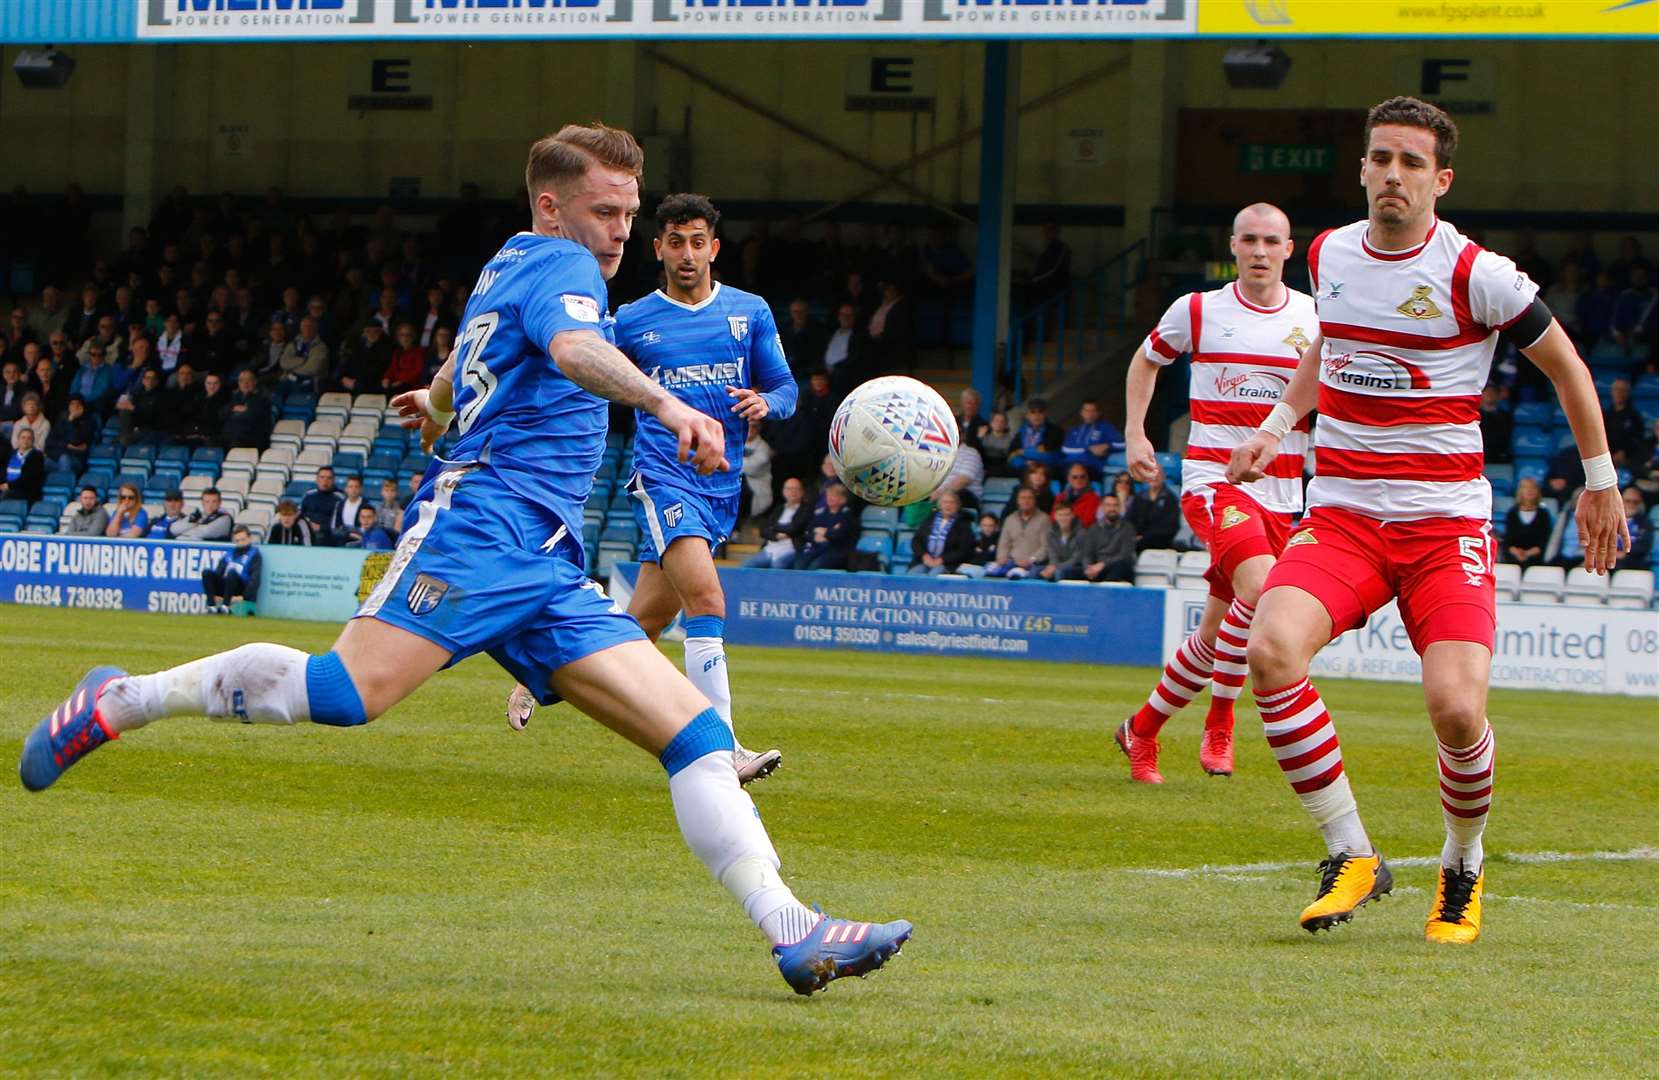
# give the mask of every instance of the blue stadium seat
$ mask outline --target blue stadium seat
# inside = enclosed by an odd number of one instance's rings
[[[1167,483],[1173,487],[1179,487],[1181,477],[1182,463],[1181,455],[1166,451],[1156,453],[1156,458],[1165,471]]]
[[[1515,467],[1510,464],[1487,463],[1484,469],[1484,473],[1490,484],[1495,495],[1506,496],[1513,494],[1516,481]]]
[[[884,571],[888,568],[893,558],[893,539],[891,533],[883,532],[862,534],[856,544],[857,551],[876,555]]]
[[[199,462],[222,463],[225,457],[225,450],[215,447],[198,447],[191,452],[189,458],[190,462]]]
[[[97,446],[90,450],[88,456],[88,463],[89,467],[113,470],[121,456],[117,448],[106,446]]]
[[[19,532],[24,528],[25,517],[20,515],[0,514],[0,532]]]
[[[283,490],[283,497],[291,499],[300,499],[315,486],[311,480],[290,480]]]
[[[221,473],[222,469],[221,463],[210,461],[192,461],[189,467],[188,476],[204,475],[217,480]]]
[[[398,469],[402,459],[401,453],[372,452],[364,467],[368,468],[395,472]]]
[[[609,518],[600,533],[600,543],[625,543],[631,546],[637,542],[638,532],[635,523],[631,520],[624,521],[616,518]]]
[[[130,455],[120,460],[118,467],[119,471],[125,474],[142,476],[147,480],[152,470],[152,461],[148,459],[131,457]]]
[[[1126,452],[1119,452],[1109,453],[1104,463],[1104,470],[1114,473],[1127,470],[1127,457]]]
[[[168,446],[160,449],[156,461],[161,462],[171,462],[183,464],[187,464],[191,457],[191,452],[188,447],[180,446]]]
[[[112,490],[124,484],[130,484],[141,491],[148,482],[148,473],[124,473],[116,477]],[[104,496],[110,496],[107,491]]]
[[[1513,415],[1515,427],[1532,427],[1547,428],[1554,425],[1553,415],[1554,409],[1549,403],[1531,402],[1516,406]]]
[[[111,482],[111,473],[103,469],[97,469],[89,468],[79,479],[78,486],[90,486],[98,490],[102,498]]]
[[[154,445],[136,444],[126,449],[125,458],[153,462],[157,455],[157,449]]]
[[[29,511],[29,505],[24,499],[0,499],[0,515],[26,517]]]
[[[912,539],[915,533],[915,529],[902,529],[894,535],[894,552],[896,560],[909,561],[912,549]]]
[[[891,531],[898,527],[900,520],[900,510],[896,507],[871,505],[866,507],[861,514],[861,524],[866,529],[876,528]]]
[[[332,466],[337,475],[344,476],[359,475],[364,465],[364,458],[361,453],[353,452],[336,452],[332,460]]]
[[[1512,452],[1517,459],[1525,457],[1548,457],[1556,450],[1555,441],[1548,432],[1540,429],[1516,429],[1512,442]]]
[[[404,456],[399,467],[400,475],[406,476],[412,473],[424,473],[432,459],[430,455],[418,453],[412,453]]]
[[[1521,478],[1530,477],[1542,484],[1548,473],[1548,463],[1546,459],[1540,458],[1526,458],[1515,461],[1515,478],[1518,483]]]

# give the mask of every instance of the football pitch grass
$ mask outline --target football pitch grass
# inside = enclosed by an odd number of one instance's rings
[[[511,733],[500,708],[511,681],[485,658],[444,674],[374,725],[350,731],[167,720],[97,752],[44,795],[25,794],[10,772],[24,734],[98,661],[147,671],[253,639],[324,650],[336,628],[315,624],[5,608],[0,623],[5,711],[0,742],[0,1075],[966,1076],[1654,1075],[1659,969],[1659,706],[1635,699],[1495,691],[1490,708],[1499,746],[1496,800],[1488,842],[1486,935],[1472,948],[1429,947],[1421,938],[1442,833],[1430,734],[1416,686],[1324,682],[1368,829],[1396,869],[1396,894],[1318,938],[1297,928],[1324,849],[1264,747],[1253,706],[1240,705],[1238,775],[1209,779],[1196,766],[1198,707],[1165,729],[1164,788],[1132,786],[1108,730],[1151,689],[1152,669],[748,648],[730,655],[740,734],[750,747],[781,746],[785,768],[752,789],[798,895],[843,917],[913,920],[916,937],[886,970],[803,1000],[786,988],[759,935],[681,843],[659,765],[567,707],[540,710],[526,733]]]

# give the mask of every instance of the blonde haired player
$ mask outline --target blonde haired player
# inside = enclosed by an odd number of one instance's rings
[[[1232,774],[1234,707],[1246,674],[1245,645],[1263,583],[1289,535],[1293,516],[1302,509],[1302,472],[1307,424],[1299,421],[1264,476],[1240,485],[1229,483],[1224,474],[1233,449],[1250,436],[1282,396],[1302,353],[1318,331],[1312,298],[1283,284],[1283,266],[1294,249],[1288,217],[1276,206],[1258,202],[1238,211],[1229,245],[1238,267],[1238,280],[1214,291],[1187,294],[1172,304],[1132,359],[1127,382],[1127,452],[1130,471],[1138,480],[1151,480],[1158,466],[1143,424],[1159,371],[1183,352],[1192,353],[1190,392],[1191,437],[1182,472],[1182,510],[1193,532],[1210,550],[1209,595],[1198,628],[1179,646],[1145,705],[1118,728],[1113,739],[1129,759],[1131,780],[1159,784],[1157,735],[1165,722],[1209,685],[1212,693],[1199,755],[1201,767],[1213,776]]]
[[[1228,477],[1246,481],[1270,467],[1282,438],[1316,403],[1320,412],[1308,514],[1269,575],[1247,649],[1253,689],[1272,753],[1327,841],[1318,894],[1299,919],[1310,933],[1348,920],[1360,905],[1391,890],[1392,876],[1363,829],[1329,713],[1307,676],[1310,660],[1324,645],[1394,599],[1421,664],[1427,712],[1438,740],[1438,786],[1446,830],[1436,891],[1424,932],[1430,942],[1469,943],[1481,933],[1485,825],[1493,789],[1495,753],[1486,704],[1496,620],[1490,487],[1485,478],[1478,403],[1500,335],[1513,343],[1552,380],[1584,460],[1587,483],[1576,509],[1588,570],[1606,573],[1629,540],[1597,398],[1588,370],[1526,275],[1508,259],[1484,250],[1435,216],[1435,203],[1452,185],[1457,128],[1440,108],[1399,96],[1376,105],[1367,116],[1361,178],[1368,200],[1368,219],[1321,235],[1309,248],[1309,265],[1322,332],[1305,353],[1284,401],[1235,454]]]

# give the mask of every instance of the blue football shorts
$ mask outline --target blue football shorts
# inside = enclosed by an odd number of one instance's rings
[[[712,550],[728,538],[736,524],[740,494],[724,498],[667,484],[637,472],[626,483],[626,490],[633,500],[636,522],[641,533],[638,558],[642,562],[660,563],[662,553],[676,540],[687,535],[704,538]]]
[[[646,639],[637,622],[619,608],[584,571],[581,542],[556,514],[519,496],[485,465],[457,465],[431,470],[405,515],[404,528],[388,569],[357,612],[416,634],[452,652],[448,667],[478,652],[486,652],[547,705],[559,700],[549,684],[552,673],[569,663],[624,642]]]

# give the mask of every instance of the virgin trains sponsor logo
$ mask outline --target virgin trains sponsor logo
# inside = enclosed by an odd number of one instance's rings
[[[1360,350],[1325,358],[1323,366],[1326,381],[1342,386],[1368,390],[1419,390],[1430,389],[1432,384],[1424,371],[1396,355],[1370,350]]]
[[[1215,379],[1215,389],[1218,395],[1225,398],[1268,403],[1279,401],[1289,381],[1286,376],[1271,372],[1243,370],[1239,371],[1224,366]]]

